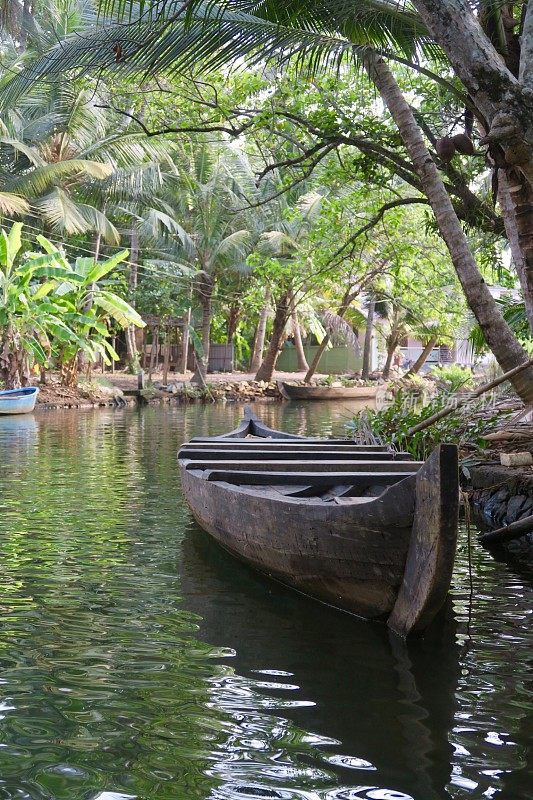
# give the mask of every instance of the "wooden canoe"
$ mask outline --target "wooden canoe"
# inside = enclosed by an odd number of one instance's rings
[[[362,399],[373,399],[377,396],[378,386],[351,386],[353,387],[307,386],[299,385],[283,382],[278,383],[280,391],[285,398],[291,400],[313,400],[317,401],[334,400]]]
[[[361,446],[349,441],[284,436],[282,432],[270,430],[248,412],[242,424],[225,436],[192,440],[180,448],[179,457],[183,492],[196,521],[224,548],[258,570],[292,588],[331,605],[369,619],[387,620],[391,629],[402,635],[424,631],[442,606],[449,590],[457,540],[459,490],[457,448],[453,445],[439,445],[426,462],[416,462],[389,449]]]
[[[34,410],[39,389],[36,387],[27,387],[25,388],[0,391],[0,415],[10,415],[31,413]]]

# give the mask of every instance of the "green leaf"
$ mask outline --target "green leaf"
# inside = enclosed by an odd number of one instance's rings
[[[204,354],[204,350],[202,341],[193,327],[189,325],[189,335],[195,352],[198,357],[203,358]]]
[[[116,266],[127,258],[130,252],[126,249],[119,252],[110,258],[103,262],[97,263],[87,276],[87,281],[90,283],[97,283],[100,279],[113,270]]]
[[[9,258],[12,264],[13,264],[22,246],[22,228],[23,226],[21,222],[15,222],[12,226],[7,236],[9,249]]]
[[[111,357],[113,361],[118,361],[120,357],[119,356],[116,351],[112,346],[110,342],[106,339],[104,339],[102,344],[107,351]]]
[[[62,267],[48,266],[39,268],[32,272],[32,276],[36,278],[44,277],[51,278],[56,278],[73,283],[83,283],[84,279],[80,276],[70,270],[66,270]]]
[[[138,327],[144,327],[145,323],[137,312],[126,302],[111,292],[99,290],[94,296],[93,303],[105,311],[120,325],[124,328],[132,324]]]
[[[0,262],[5,269],[7,274],[9,274],[11,266],[8,260],[9,247],[9,243],[7,235],[3,229],[2,229],[0,233]]]
[[[47,281],[39,286],[33,294],[34,300],[39,300],[44,297],[45,297],[53,291],[57,284],[56,281]]]
[[[26,339],[25,343],[32,353],[36,361],[40,364],[44,365],[47,361],[47,355],[46,353],[37,339],[33,338],[34,339]]]

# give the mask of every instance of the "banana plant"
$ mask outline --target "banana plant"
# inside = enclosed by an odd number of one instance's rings
[[[15,223],[9,232],[0,231],[0,379],[6,388],[15,388],[30,383],[32,364],[48,366],[56,362],[60,369],[63,382],[69,384],[76,380],[80,351],[91,363],[101,356],[108,363],[119,358],[110,343],[112,324],[122,328],[132,325],[142,327],[145,323],[129,304],[108,288],[104,279],[129,255],[126,249],[100,263],[91,258],[79,258],[72,266],[55,246],[43,236],[37,238],[44,252],[22,253],[22,223]]]
[[[75,337],[75,333],[58,313],[59,309],[50,297],[58,281],[65,277],[67,272],[59,262],[60,254],[53,246],[46,254],[30,253],[19,258],[22,247],[22,223],[15,223],[9,232],[0,231],[0,379],[6,388],[17,388],[30,382],[32,364],[36,362],[44,366],[53,350],[53,341],[72,341]]]
[[[110,341],[113,335],[112,326],[124,329],[129,326],[144,327],[144,321],[131,305],[108,287],[104,279],[128,257],[128,250],[123,250],[101,262],[89,257],[78,257],[72,266],[60,254],[60,267],[65,270],[61,280],[57,280],[54,289],[54,303],[60,311],[61,318],[74,334],[68,341],[61,341],[57,359],[63,384],[72,385],[76,382],[80,360],[80,353],[92,364],[101,357],[108,366],[119,358]],[[47,254],[51,255],[56,252],[53,244],[43,236],[37,236],[38,241]]]

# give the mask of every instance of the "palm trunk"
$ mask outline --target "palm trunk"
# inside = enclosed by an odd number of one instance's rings
[[[499,169],[498,182],[499,188],[498,197],[514,264],[520,283],[524,297],[526,313],[532,334],[533,332],[533,190],[531,186],[523,176],[514,171],[509,173]]]
[[[62,381],[63,385],[74,386],[76,383],[78,371],[88,368],[88,360],[85,352],[78,350],[73,359],[72,364],[66,365],[66,370],[62,374]],[[83,311],[86,315],[92,309],[96,284],[92,283],[88,290],[83,307]],[[102,235],[97,233],[94,240],[93,249],[93,256],[95,263],[99,259]]]
[[[210,334],[212,315],[212,298],[214,286],[214,282],[212,278],[205,273],[198,288],[198,294],[202,310],[201,338],[203,354],[196,357],[196,369],[191,381],[205,385],[206,378],[208,370],[210,345]]]
[[[212,302],[211,293],[204,295],[202,303],[202,324],[201,328],[202,334],[202,344],[203,354],[202,361],[205,366],[205,370],[207,371],[209,361],[210,345],[210,333],[212,317]]]
[[[289,293],[284,293],[276,304],[276,307],[272,333],[267,352],[255,377],[255,381],[262,381],[271,382],[276,365],[278,357],[282,347],[285,328],[290,315],[290,298]]]
[[[236,332],[241,310],[240,305],[236,303],[231,306],[230,311],[228,318],[227,325],[227,336],[226,338],[227,344],[232,344]]]
[[[20,45],[20,49],[24,52],[27,48],[28,32],[32,17],[31,0],[23,0],[21,15],[21,21],[19,37]]]
[[[397,126],[420,179],[423,190],[431,204],[440,233],[446,244],[467,301],[481,328],[486,342],[504,372],[508,371],[527,361],[527,355],[505,321],[481,274],[442,180],[427,148],[419,126],[392,73],[383,59],[374,53],[366,58],[366,68]],[[514,389],[524,402],[529,405],[533,402],[533,368],[528,368],[511,379]]]
[[[190,307],[183,316],[182,340],[181,353],[181,358],[179,370],[181,373],[185,375],[187,371],[188,356],[189,350],[189,329],[191,318],[191,309]]]
[[[250,372],[256,372],[259,370],[262,360],[265,341],[266,329],[270,307],[271,290],[268,288],[265,295],[265,303],[261,310],[257,327],[250,367]]]
[[[293,329],[294,339],[296,351],[298,371],[307,371],[309,369],[309,365],[307,361],[303,345],[297,311],[294,308],[291,314]]]
[[[139,241],[137,229],[132,228],[130,234],[130,261],[129,284],[129,301],[135,308],[135,295],[138,283],[138,273],[137,264],[139,256]],[[136,341],[136,326],[130,325],[126,330],[126,346],[128,367],[131,372],[138,372],[140,368],[139,357]]]
[[[370,372],[371,362],[372,340],[375,306],[375,298],[372,294],[369,299],[367,310],[367,318],[365,330],[365,335],[363,353],[362,376],[363,380],[368,380]]]
[[[415,362],[409,369],[406,374],[406,377],[418,373],[427,360],[437,342],[437,337],[433,337],[427,342],[418,358]]]

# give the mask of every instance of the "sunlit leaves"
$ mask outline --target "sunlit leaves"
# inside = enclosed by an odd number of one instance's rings
[[[58,358],[60,366],[67,363],[74,364],[79,351],[84,351],[92,361],[100,353],[107,360],[114,355],[107,341],[110,336],[110,322],[123,328],[129,325],[144,326],[142,318],[127,302],[99,282],[111,273],[129,254],[124,250],[101,263],[89,258],[80,258],[71,266],[48,239],[40,238],[46,253],[26,253],[18,258],[23,248],[23,226],[17,222],[9,232],[0,231],[0,286],[2,315],[0,321],[0,340],[4,339],[3,344],[4,359],[16,358],[21,343],[27,350],[26,355],[28,362],[33,359],[44,365],[52,356]]]

